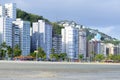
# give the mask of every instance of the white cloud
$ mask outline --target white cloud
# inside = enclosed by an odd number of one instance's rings
[[[100,30],[99,31],[111,36],[120,40],[120,33],[119,35],[120,31],[119,26],[113,26],[101,27],[98,26],[94,27],[96,26],[91,26],[91,28],[96,29]]]

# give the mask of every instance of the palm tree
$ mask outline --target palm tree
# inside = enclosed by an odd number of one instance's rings
[[[93,61],[95,57],[95,55],[96,53],[92,51],[90,54],[90,61]]]
[[[84,54],[79,54],[79,56],[78,56],[80,60],[81,61],[82,61],[84,56],[82,55]]]
[[[12,57],[12,53],[13,51],[11,47],[9,45],[7,48],[9,58],[10,57]]]
[[[6,55],[7,50],[7,46],[5,42],[3,42],[0,46],[0,52],[1,56],[0,54],[1,59],[4,59]]]
[[[53,47],[51,50],[51,54],[55,54],[55,49]]]
[[[19,47],[19,45],[15,45],[14,50],[13,48],[13,53],[14,57],[19,56],[20,56],[22,51],[21,50]]]
[[[67,54],[65,53],[61,53],[59,54],[60,58],[64,61],[67,57]]]
[[[52,61],[55,60],[56,56],[55,58],[55,54],[50,54],[50,58]]]
[[[55,50],[53,47],[51,50],[50,58],[51,60],[55,60],[56,59]]]
[[[101,61],[106,58],[104,56],[103,54],[98,54],[95,56],[95,60],[100,62]]]
[[[42,59],[46,59],[46,54],[42,48],[40,46],[38,49],[38,57],[40,57]]]

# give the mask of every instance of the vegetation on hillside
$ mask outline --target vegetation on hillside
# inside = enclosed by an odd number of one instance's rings
[[[55,21],[53,24],[52,22],[53,30],[54,34],[61,34],[61,29],[64,27],[60,25],[58,25]]]
[[[53,28],[53,33],[56,34],[61,34],[61,28],[62,30],[63,26],[59,25],[59,22],[55,23],[57,22],[53,22],[53,23],[51,22],[47,19],[46,19],[42,16],[37,15],[29,13],[26,12],[19,9],[17,9],[17,18],[20,18],[24,20],[29,21],[31,22],[31,26],[32,26],[32,22],[37,22],[39,20],[44,20],[49,23],[52,24]],[[100,32],[97,30],[89,28],[85,28],[85,29],[87,33],[87,40],[91,40],[93,37],[94,39],[94,37],[96,34],[97,33],[101,34],[103,42],[104,40],[106,44],[107,43],[109,42],[115,44],[116,44],[120,41],[113,41],[117,39],[113,38],[112,37],[105,34],[101,32]],[[62,22],[64,22],[63,20]],[[74,22],[73,20],[72,22]]]
[[[30,21],[32,23],[33,22],[37,22],[39,20],[46,20],[44,21],[49,22],[49,20],[44,18],[42,17],[44,16],[39,16],[34,14],[28,13],[19,9],[17,9],[17,18],[20,18],[26,21]]]
[[[53,23],[48,20],[49,19],[46,19],[42,16],[37,15],[29,13],[26,12],[19,9],[17,9],[17,18],[21,18],[22,20],[29,21],[31,22],[31,26],[32,26],[32,22],[37,22],[39,20],[44,20],[49,23],[52,24],[53,28],[54,34],[61,34],[61,30],[63,27],[59,25],[55,22]]]
[[[119,40],[105,40],[104,43],[111,43],[115,45],[118,45],[120,42]]]

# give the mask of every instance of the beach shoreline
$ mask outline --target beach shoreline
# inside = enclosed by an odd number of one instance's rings
[[[38,64],[91,64],[95,65],[93,64],[104,65],[102,64],[107,65],[120,65],[120,63],[112,63],[98,62],[57,62],[43,61],[10,61],[4,60],[0,60],[0,63],[29,63],[33,64],[31,63]]]

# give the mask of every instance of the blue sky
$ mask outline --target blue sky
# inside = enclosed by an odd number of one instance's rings
[[[17,7],[28,12],[33,13],[44,16],[46,18],[52,21],[67,20],[71,20],[75,21],[79,24],[86,25],[84,26],[93,28],[98,29],[103,32],[113,37],[120,39],[120,6],[120,0],[0,0],[0,4],[1,2],[2,4],[12,2],[17,3]]]

